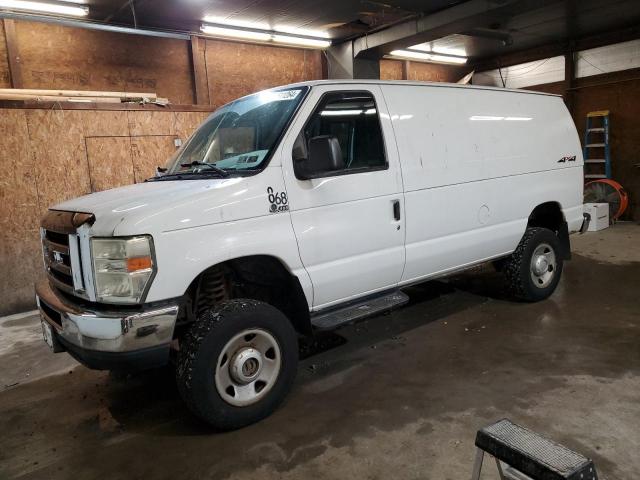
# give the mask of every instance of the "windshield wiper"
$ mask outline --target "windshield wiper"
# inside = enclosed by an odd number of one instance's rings
[[[198,161],[193,161],[189,163],[182,163],[181,166],[184,167],[192,167],[196,166],[201,167],[205,167],[217,173],[223,177],[228,177],[230,173],[223,169],[218,167],[214,164]],[[184,173],[188,174],[197,173],[203,173],[201,172],[180,172],[181,174]]]

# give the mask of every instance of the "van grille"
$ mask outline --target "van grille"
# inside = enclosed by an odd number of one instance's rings
[[[42,222],[42,237],[44,262],[48,277],[51,284],[61,290],[76,296],[87,298],[81,268],[80,248],[76,231],[79,222],[74,221],[80,215],[87,215],[70,212],[49,211]],[[74,273],[74,268],[79,269]]]
[[[73,279],[69,243],[70,235],[48,230],[44,230],[43,239],[43,250],[44,260],[48,275],[53,284],[62,289],[73,293],[75,289]]]

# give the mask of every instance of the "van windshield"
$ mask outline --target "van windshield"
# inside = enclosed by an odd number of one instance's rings
[[[264,91],[236,100],[216,110],[195,132],[183,146],[168,162],[166,175],[197,173],[218,173],[225,176],[238,172],[261,169],[264,165],[275,147],[282,133],[302,99],[308,87]]]

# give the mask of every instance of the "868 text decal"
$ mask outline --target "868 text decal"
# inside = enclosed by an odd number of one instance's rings
[[[277,213],[284,212],[289,210],[288,201],[286,192],[278,192],[274,193],[272,186],[267,188],[268,201],[270,205],[269,209],[270,213]]]

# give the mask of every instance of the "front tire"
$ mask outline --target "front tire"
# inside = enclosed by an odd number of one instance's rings
[[[176,366],[177,385],[181,395],[187,405],[194,414],[219,430],[237,429],[258,421],[271,414],[281,403],[291,388],[297,371],[298,353],[297,335],[287,317],[277,309],[263,302],[246,299],[234,299],[205,310],[181,341]]]
[[[507,281],[507,286],[514,297],[529,302],[535,302],[548,298],[555,290],[562,274],[563,266],[562,250],[557,235],[551,230],[538,227],[527,228],[518,246],[506,263],[503,270]]]

